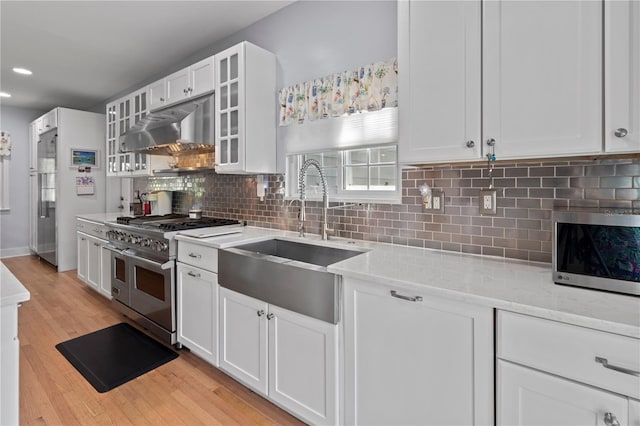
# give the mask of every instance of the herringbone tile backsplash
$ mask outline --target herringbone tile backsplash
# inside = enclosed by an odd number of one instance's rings
[[[486,164],[463,164],[405,169],[402,173],[402,204],[362,204],[355,207],[330,209],[329,223],[339,237],[545,262],[551,262],[551,211],[557,206],[640,208],[640,158],[622,159],[497,163],[493,173],[495,186],[498,190],[497,216],[483,216],[478,213],[478,189],[489,186]],[[287,200],[277,191],[284,179],[282,175],[270,175],[267,195],[262,202],[256,197],[255,176],[221,175],[203,173],[186,176],[140,179],[135,182],[136,189],[151,190],[174,190],[174,212],[185,213],[193,206],[202,208],[205,215],[233,218],[246,221],[251,225],[280,229],[297,230],[298,203]],[[445,192],[445,214],[423,213],[419,187],[424,183]],[[319,233],[322,210],[320,202],[308,202],[308,229],[313,233]]]

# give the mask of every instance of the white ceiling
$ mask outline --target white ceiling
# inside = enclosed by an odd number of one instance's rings
[[[16,1],[0,0],[0,91],[11,93],[12,98],[1,98],[2,104],[44,110],[59,106],[81,109],[91,108],[122,91],[166,70],[200,50],[217,42],[287,5],[292,1],[100,1]],[[31,76],[18,75],[12,71],[12,67],[24,67],[34,72]]]

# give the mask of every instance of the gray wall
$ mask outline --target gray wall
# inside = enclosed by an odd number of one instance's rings
[[[309,0],[294,3],[221,41],[213,43],[208,48],[192,53],[170,69],[162,70],[133,87],[127,88],[91,109],[104,114],[106,104],[143,86],[245,40],[249,41],[274,53],[277,57],[278,70],[277,89],[314,78],[397,56],[397,1],[317,1]]]
[[[0,257],[4,257],[29,253],[29,222],[27,213],[29,206],[29,190],[28,186],[29,174],[29,123],[46,112],[36,110],[5,106],[0,106],[0,129],[10,132],[12,140],[12,147],[10,169],[10,211],[0,212]]]

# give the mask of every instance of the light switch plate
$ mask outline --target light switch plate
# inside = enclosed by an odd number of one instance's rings
[[[429,204],[423,204],[423,211],[429,213],[439,213],[443,214],[445,210],[444,211],[445,205],[445,195],[444,191],[440,190],[432,190],[431,198]]]
[[[479,192],[479,210],[480,214],[485,215],[497,215],[496,202],[497,195],[495,189],[481,189]]]

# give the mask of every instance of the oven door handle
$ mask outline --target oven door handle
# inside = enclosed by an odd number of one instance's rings
[[[124,254],[124,250],[119,249],[116,247],[110,244],[107,244],[103,247],[106,248],[106,249],[119,254]]]
[[[124,255],[134,260],[134,261],[144,263],[163,270],[167,270],[171,269],[175,267],[175,261],[171,260],[164,263],[157,262],[140,256],[134,252],[128,249],[121,251]]]

